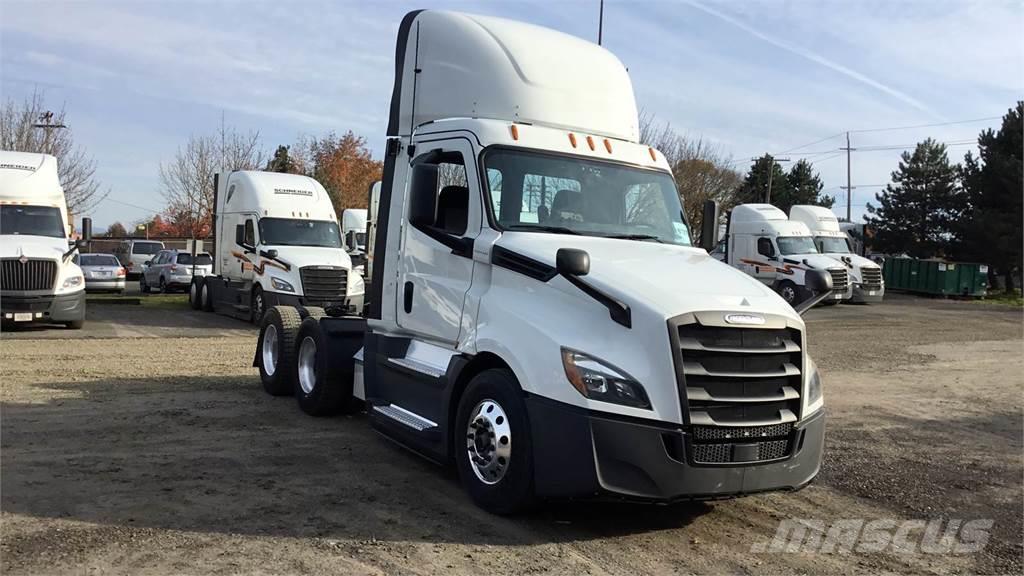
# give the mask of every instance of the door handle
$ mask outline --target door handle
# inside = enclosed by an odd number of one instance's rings
[[[404,310],[406,314],[411,313],[412,307],[412,303],[414,286],[411,281],[407,281],[404,285],[404,292],[403,296],[404,302]]]

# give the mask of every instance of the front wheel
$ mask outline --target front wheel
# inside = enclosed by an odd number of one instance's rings
[[[141,275],[139,280],[140,288],[140,292],[144,294],[150,294],[150,289],[145,279],[145,274]]]
[[[491,369],[480,373],[471,380],[460,400],[453,435],[453,444],[458,472],[463,485],[476,504],[487,511],[498,514],[510,514],[525,509],[533,503],[533,459],[531,433],[521,390],[513,374],[506,369]]]
[[[778,292],[789,305],[794,307],[807,298],[806,291],[791,281],[787,280],[779,284]]]
[[[251,319],[254,324],[259,325],[263,319],[266,309],[266,303],[264,294],[262,289],[258,284],[254,286],[251,299]]]

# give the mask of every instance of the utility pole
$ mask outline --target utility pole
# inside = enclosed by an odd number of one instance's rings
[[[603,12],[604,0],[600,0],[599,15],[598,45],[602,45],[603,29]]]
[[[839,149],[846,151],[847,157],[847,184],[845,188],[847,193],[846,221],[851,222],[852,221],[851,216],[852,194],[853,188],[851,182],[851,151],[854,150],[850,145],[850,141],[849,130],[846,133],[846,147]]]
[[[66,125],[58,123],[57,124],[53,123],[54,113],[51,111],[45,111],[39,115],[39,123],[33,124],[33,127],[43,129],[45,132],[44,144],[43,149],[44,153],[50,153],[49,149],[52,130],[57,129],[62,129],[66,128]]]
[[[770,159],[768,187],[765,202],[766,203],[770,204],[771,200],[771,194],[775,163],[778,162],[787,162],[791,161],[790,158],[780,158],[776,159],[771,156],[766,154],[766,157]]]

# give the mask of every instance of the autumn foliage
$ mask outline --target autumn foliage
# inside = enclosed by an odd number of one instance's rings
[[[382,162],[374,160],[364,138],[349,131],[339,137],[334,131],[319,138],[307,138],[291,149],[300,149],[300,164],[304,166],[307,174],[318,180],[328,192],[338,214],[346,208],[366,208],[368,201],[368,191],[371,184],[382,177]]]

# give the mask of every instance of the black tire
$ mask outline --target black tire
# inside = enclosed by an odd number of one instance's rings
[[[204,311],[211,312],[214,310],[213,303],[210,291],[209,283],[204,280],[201,285],[200,298],[200,309]]]
[[[253,287],[250,305],[251,320],[253,324],[260,325],[266,313],[266,300],[262,288],[257,284]]]
[[[67,328],[73,330],[79,330],[83,328],[85,322],[84,319],[69,321],[64,323]]]
[[[295,395],[302,411],[313,416],[327,416],[336,414],[352,404],[353,383],[351,378],[346,378],[336,362],[331,362],[327,338],[322,329],[317,318],[310,316],[301,322],[296,341],[297,356],[296,361]]]
[[[262,384],[265,391],[272,396],[286,396],[292,394],[295,388],[296,368],[296,339],[301,321],[298,311],[294,308],[285,306],[275,306],[265,314],[258,339],[256,356]],[[273,352],[272,356],[277,362],[268,366],[268,351],[264,350],[265,345]],[[273,342],[264,341],[272,334]]]
[[[531,432],[521,389],[513,374],[505,369],[491,369],[480,373],[471,380],[460,399],[452,437],[457,469],[463,486],[477,505],[490,512],[497,514],[511,514],[529,508],[534,502],[533,475],[533,458]],[[511,438],[507,441],[513,448],[502,476],[495,483],[489,484],[481,480],[470,461],[468,442],[472,440],[469,436],[470,419],[478,405],[487,400],[497,403],[507,418]],[[502,439],[491,434],[492,442],[503,443]]]
[[[139,278],[140,287],[140,291],[144,294],[150,294],[150,288],[146,282],[144,273]]]
[[[300,314],[303,319],[310,317],[317,319],[327,316],[325,309],[321,307],[311,306],[307,306],[300,309]]]
[[[161,275],[159,282],[159,293],[163,294],[167,294],[168,293],[168,289],[165,278]]]
[[[778,291],[779,295],[791,306],[795,306],[806,300],[809,296],[806,289],[803,288],[788,280],[784,280],[779,284]]]
[[[197,310],[201,310],[201,303],[200,299],[202,287],[202,279],[193,279],[190,284],[188,292],[189,302],[192,309]]]

